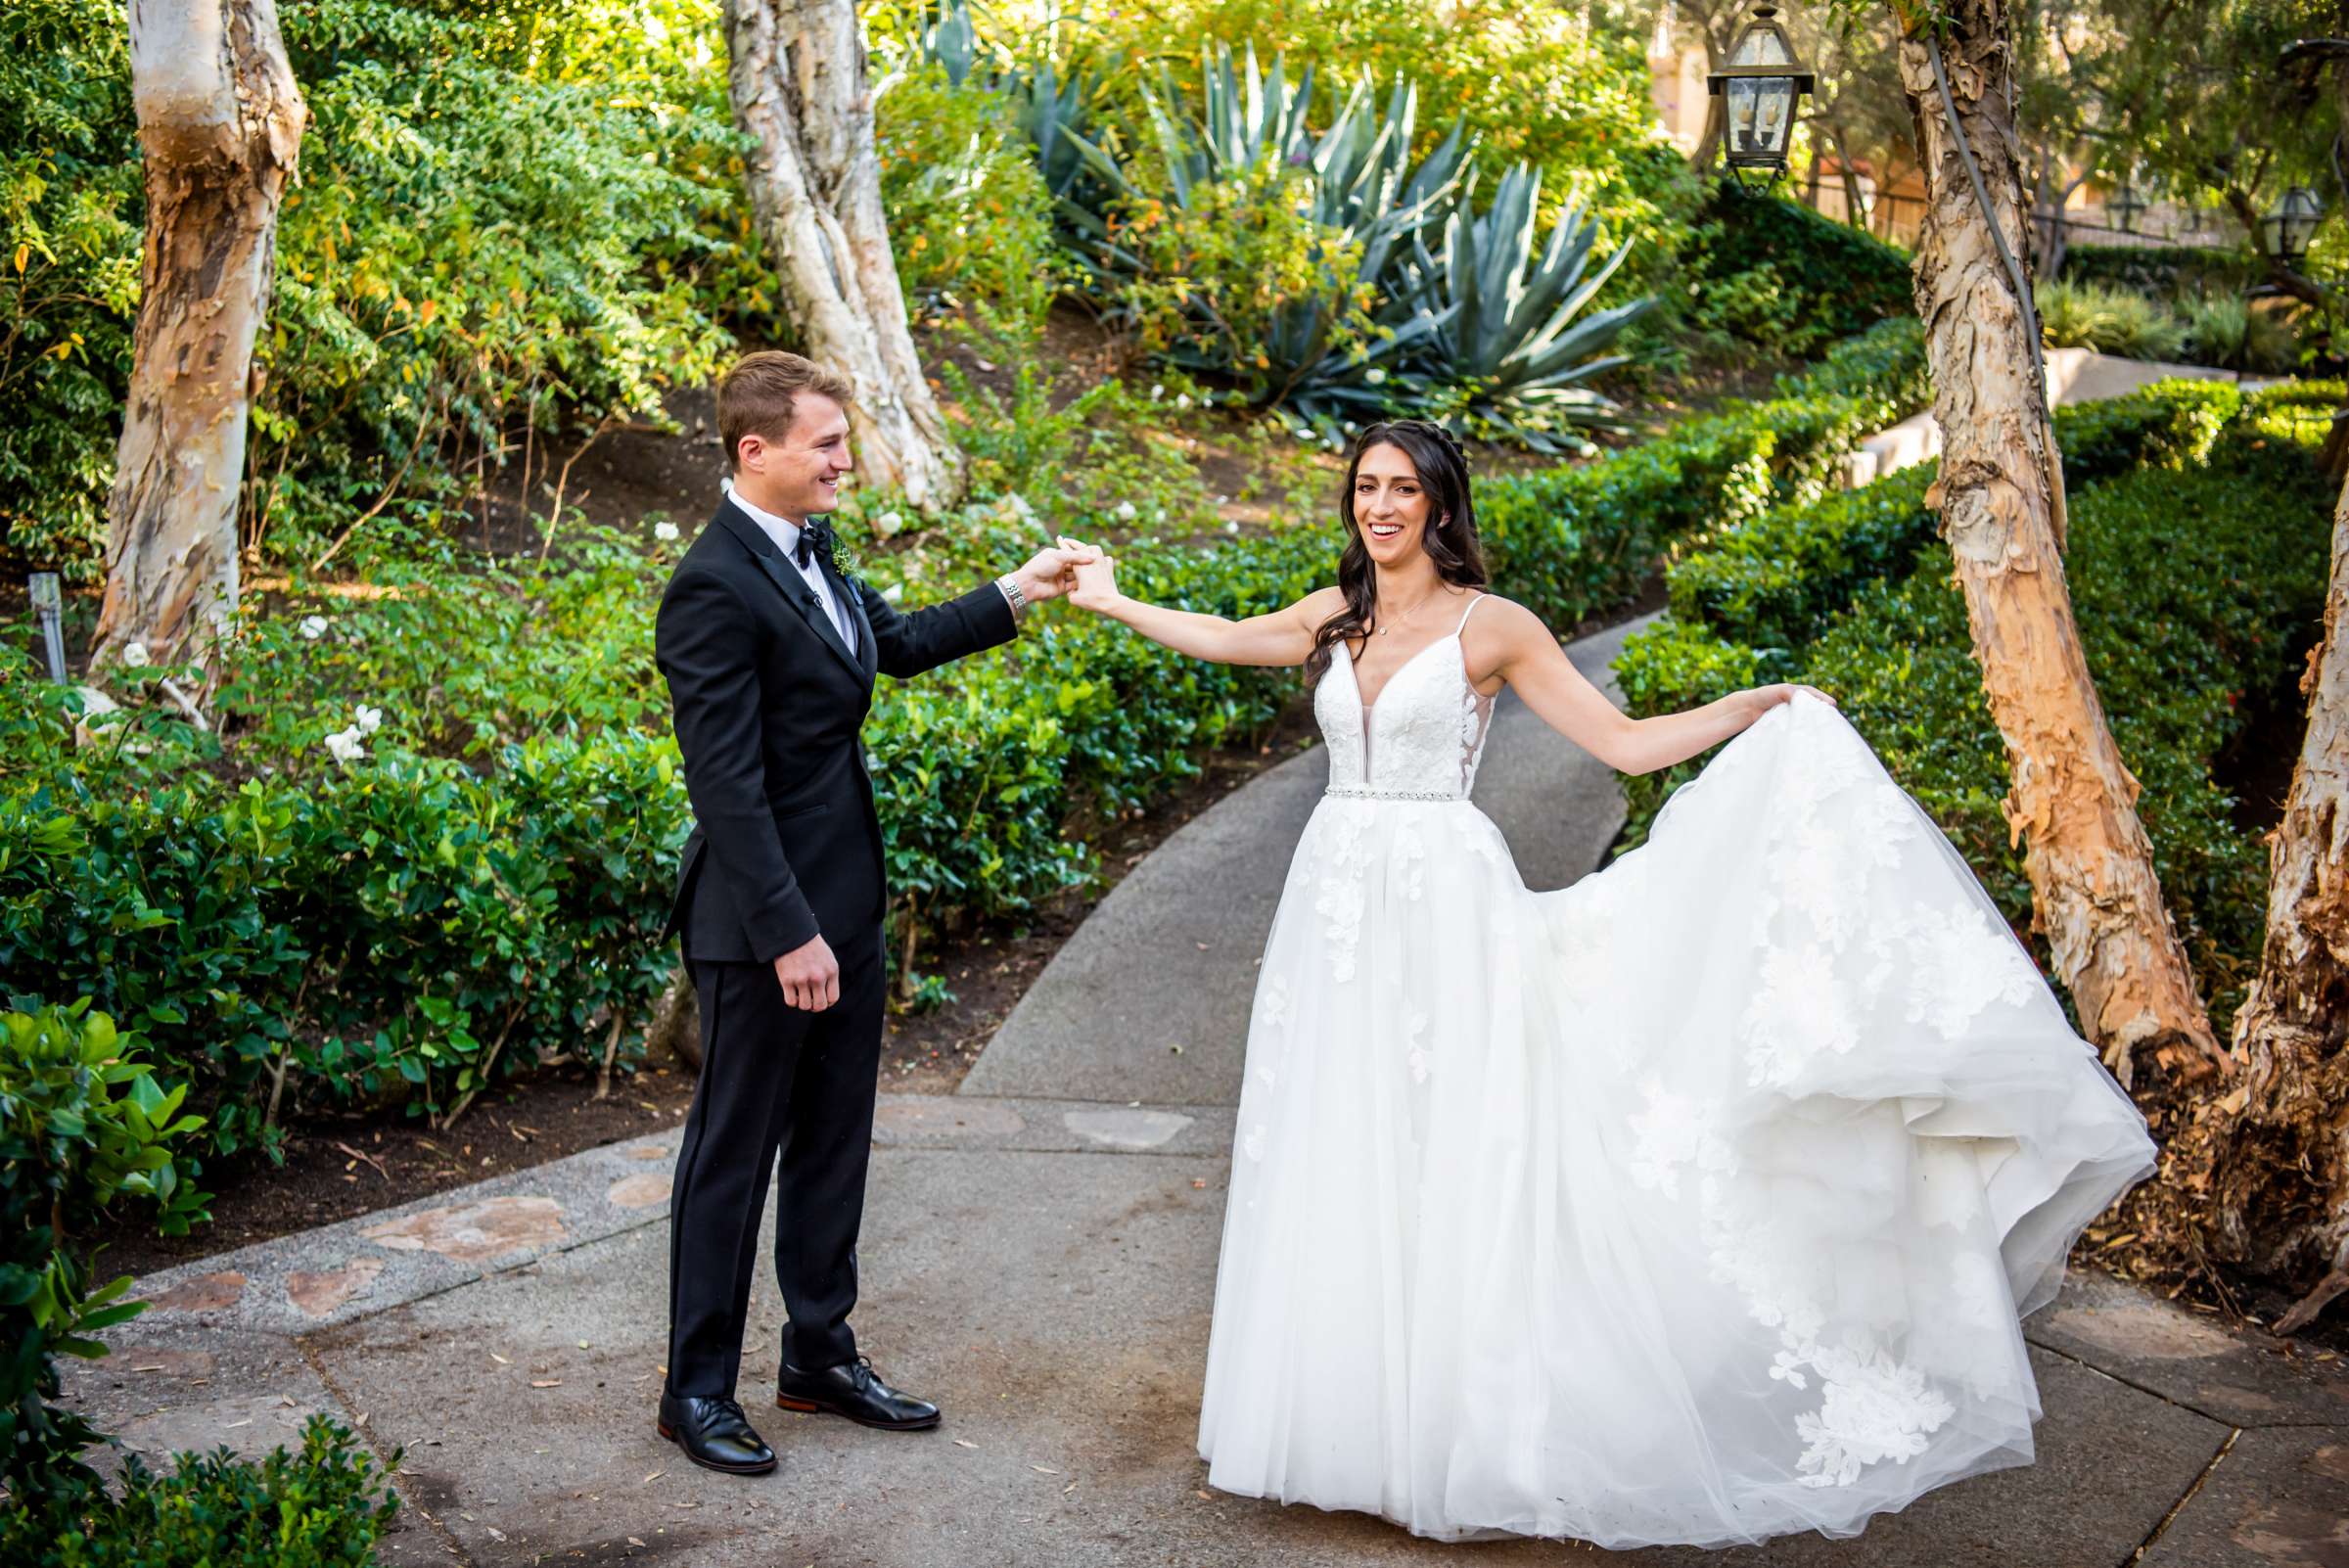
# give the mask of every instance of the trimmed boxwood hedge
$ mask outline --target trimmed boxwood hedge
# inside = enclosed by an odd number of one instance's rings
[[[1764,651],[1764,669],[1782,666],[1864,582],[1903,572],[1936,535],[1937,520],[1924,501],[1938,466],[1926,463],[1808,506],[1783,508],[1711,535],[1704,550],[1674,566],[1668,582],[1674,616],[1709,625],[1725,637]],[[2054,424],[2068,492],[2142,464],[2174,468],[2200,462],[2241,400],[2233,383],[2170,380],[2123,397],[2054,410]]]

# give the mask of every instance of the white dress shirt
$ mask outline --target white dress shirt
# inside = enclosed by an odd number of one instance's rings
[[[841,603],[812,553],[805,566],[799,563],[797,552],[802,526],[763,510],[749,502],[728,479],[722,486],[736,504],[782,552],[785,561],[806,581],[848,649],[854,652],[859,644],[850,609]]]

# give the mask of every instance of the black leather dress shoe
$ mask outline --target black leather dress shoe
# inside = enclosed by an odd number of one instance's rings
[[[657,1426],[660,1437],[675,1443],[693,1462],[711,1469],[737,1474],[763,1474],[775,1469],[778,1458],[749,1423],[741,1406],[732,1398],[680,1396],[665,1391],[661,1399]]]
[[[838,1414],[869,1427],[893,1430],[915,1430],[936,1427],[942,1418],[938,1407],[896,1391],[882,1381],[866,1359],[859,1356],[854,1361],[808,1372],[784,1361],[779,1367],[777,1405],[784,1409],[803,1412]]]

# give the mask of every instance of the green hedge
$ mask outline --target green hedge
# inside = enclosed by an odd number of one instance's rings
[[[1876,483],[1827,497],[1812,505],[1779,509],[1712,537],[1706,550],[1675,565],[1669,578],[1672,611],[1680,620],[1707,624],[1727,638],[1766,651],[1765,669],[1816,635],[1864,582],[1904,572],[1936,534],[1937,520],[1924,501],[1938,465],[1921,464]],[[2068,491],[2144,464],[2177,468],[2201,461],[2241,400],[2232,382],[2169,381],[2124,397],[2056,409],[2053,418]]]
[[[186,1151],[203,1119],[181,1113],[188,1085],[160,1085],[138,1036],[117,1033],[113,1019],[80,1007],[0,1012],[0,1484],[19,1500],[96,1482],[78,1456],[100,1437],[80,1413],[59,1404],[58,1357],[95,1359],[107,1353],[97,1334],[137,1314],[145,1304],[125,1300],[129,1276],[93,1286],[88,1237],[124,1198],[152,1205],[157,1224],[169,1235],[208,1217]]]
[[[1760,345],[1778,353],[1800,354],[1892,317],[1914,318],[1913,290],[1909,254],[1867,233],[1783,198],[1751,192],[1733,179],[1723,178],[1713,187],[1683,252],[1687,259],[1690,324]]]
[[[2144,788],[2139,803],[2167,898],[2222,1026],[2259,941],[2265,859],[2258,838],[2235,826],[2211,767],[2247,721],[2246,694],[2272,691],[2286,675],[2294,641],[2322,614],[2332,493],[2298,441],[2276,441],[2238,421],[2198,467],[2140,469],[2085,487],[2071,499],[2067,576],[2089,666],[2123,756]],[[1791,650],[1791,669],[1771,669],[1758,651],[1674,620],[1635,641],[1617,666],[1634,714],[1669,711],[1764,679],[1795,675],[1830,690],[1893,773],[1943,826],[2018,928],[2029,923],[2030,892],[1999,804],[2009,786],[2004,749],[1983,696],[1961,595],[1940,561],[1929,558],[1911,574],[1866,582],[1816,640]],[[1668,792],[1696,770],[1693,764],[1633,780],[1630,844],[1641,840]]]
[[[92,1484],[0,1503],[0,1558],[15,1568],[367,1568],[376,1561],[374,1547],[396,1514],[398,1499],[350,1431],[319,1414],[305,1424],[300,1453],[278,1448],[256,1462],[240,1458],[223,1446],[208,1454],[179,1453],[171,1475],[158,1475],[130,1455],[118,1498]]]
[[[60,1001],[85,996],[149,1035],[163,1058],[199,1083],[218,1148],[268,1142],[271,1105],[397,1101],[440,1113],[489,1082],[556,1060],[599,1058],[616,1018],[629,1053],[670,964],[655,944],[688,816],[649,623],[670,557],[624,540],[585,541],[566,570],[408,569],[383,597],[250,622],[219,698],[228,745],[142,709],[95,749],[74,748],[72,706],[14,650],[0,651],[0,988]],[[1046,609],[1012,645],[917,683],[883,685],[865,730],[897,900],[897,947],[975,917],[1015,915],[1092,875],[1096,853],[1068,827],[1144,804],[1194,770],[1196,750],[1267,728],[1295,691],[1294,672],[1203,665],[1064,609]],[[1820,368],[1835,387],[1687,423],[1647,445],[1581,467],[1486,482],[1479,495],[1498,585],[1563,626],[1636,593],[1670,542],[1819,492],[1855,440],[1920,395],[1922,351],[1914,331],[1876,333]],[[1119,550],[1128,585],[1153,600],[1238,616],[1285,605],[1331,578],[1336,536],[1318,524],[1276,528],[1208,546],[1139,540]],[[861,563],[874,584],[925,603],[1036,547],[1038,530],[1012,509],[980,508]],[[324,747],[364,706],[382,717],[346,767]],[[1072,533],[1114,534],[1113,517],[1056,519]]]

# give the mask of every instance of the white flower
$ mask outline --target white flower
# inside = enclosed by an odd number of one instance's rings
[[[312,615],[303,619],[297,627],[300,635],[309,640],[316,640],[324,634],[329,624],[322,616]]]
[[[1225,524],[1225,531],[1230,534],[1237,534],[1240,530],[1240,524],[1235,520],[1227,520]]]
[[[672,523],[664,521],[655,525],[653,531],[655,539],[662,542],[672,542],[680,537],[680,530]]]
[[[1115,510],[1115,515],[1122,521],[1133,521],[1138,515],[1138,509],[1129,501],[1121,501]]]
[[[885,536],[892,536],[902,529],[904,520],[900,512],[893,509],[880,514],[876,521],[876,530]]]
[[[1175,407],[1181,411],[1186,411],[1193,406],[1193,399],[1187,394],[1178,394],[1175,400]]]
[[[1364,380],[1371,385],[1381,385],[1387,380],[1387,373],[1383,368],[1373,367],[1364,372]]]
[[[338,762],[346,765],[361,759],[364,755],[362,732],[354,725],[324,737],[324,744]]]
[[[125,668],[136,669],[147,667],[151,661],[151,655],[145,644],[139,641],[132,641],[121,648],[120,659]]]
[[[1162,507],[1155,510],[1153,514],[1153,521],[1161,523],[1165,522],[1167,517],[1167,513],[1165,508]]]
[[[352,727],[361,734],[371,734],[381,727],[383,713],[382,708],[372,708],[365,705],[358,705],[355,710],[356,722]]]
[[[1156,401],[1161,400],[1164,394],[1164,389],[1163,384],[1153,384],[1149,393],[1151,400]]]
[[[904,593],[904,587],[902,583],[892,583],[881,591],[881,595],[885,601],[894,605],[901,601]]]

